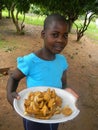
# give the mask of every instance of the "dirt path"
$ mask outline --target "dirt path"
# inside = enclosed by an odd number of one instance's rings
[[[65,123],[60,124],[59,129],[60,130],[98,130],[98,86],[97,88],[98,82],[98,44],[94,44],[93,42],[95,41],[91,40],[85,36],[81,41],[80,44],[76,42],[75,41],[75,35],[70,33],[69,38],[69,43],[68,45],[62,53],[67,57],[69,63],[68,78],[68,82],[76,92],[78,92],[80,96],[78,103],[78,106],[80,110],[80,113],[78,117],[71,121],[69,121]],[[7,45],[1,49],[0,50],[0,68],[5,67],[11,67],[11,71],[12,70],[16,67],[16,57],[21,56],[36,50],[42,46],[42,40],[40,39],[40,35],[41,27],[30,26],[26,25],[26,35],[22,36],[17,36],[15,33],[15,29],[13,25],[10,20],[2,20],[4,21],[0,21],[0,41],[4,42],[6,41],[10,44],[8,45]],[[6,96],[6,85],[8,78],[8,76],[0,76],[0,105],[1,103],[0,112],[0,130],[14,130],[12,129],[19,130],[23,130],[21,117],[13,110],[7,101]],[[22,80],[19,86],[19,91],[25,88],[25,80]]]

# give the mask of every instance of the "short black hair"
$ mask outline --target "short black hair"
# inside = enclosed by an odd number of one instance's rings
[[[44,31],[46,29],[51,25],[52,21],[58,21],[66,23],[67,26],[68,24],[68,22],[64,16],[59,14],[51,14],[47,16],[44,22]]]

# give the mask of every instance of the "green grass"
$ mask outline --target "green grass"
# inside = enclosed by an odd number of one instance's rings
[[[8,42],[4,41],[0,39],[0,48],[2,48],[6,47],[6,46]]]
[[[8,16],[8,14],[7,10],[3,10],[2,13],[3,18],[4,17]]]
[[[13,43],[13,41],[11,42],[6,41],[2,34],[0,34],[0,48],[5,48],[9,46],[7,45],[12,45]]]
[[[42,26],[43,24],[43,20],[44,22],[45,17],[43,16],[31,15],[33,16],[26,15],[25,19],[25,23],[34,25],[38,25]],[[22,20],[22,16],[20,14],[19,19],[20,20]]]
[[[86,34],[92,38],[95,38],[93,39],[98,40],[98,29],[95,24],[94,22],[91,22],[86,32],[84,33]]]
[[[16,48],[16,42],[12,40],[13,41],[8,42],[10,41],[5,40],[5,39],[0,33],[0,49],[4,49],[6,51],[12,50]]]

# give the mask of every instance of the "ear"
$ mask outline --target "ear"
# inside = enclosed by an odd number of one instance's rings
[[[42,30],[41,33],[41,37],[42,39],[45,38],[45,30]]]

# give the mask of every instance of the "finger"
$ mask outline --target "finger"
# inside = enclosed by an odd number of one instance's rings
[[[16,98],[18,101],[20,98],[19,94]]]
[[[18,93],[14,92],[12,92],[12,97],[18,99],[20,99],[20,95],[19,97]]]
[[[66,88],[66,91],[70,92],[70,93],[78,99],[79,97],[79,96],[75,91],[70,88]]]

